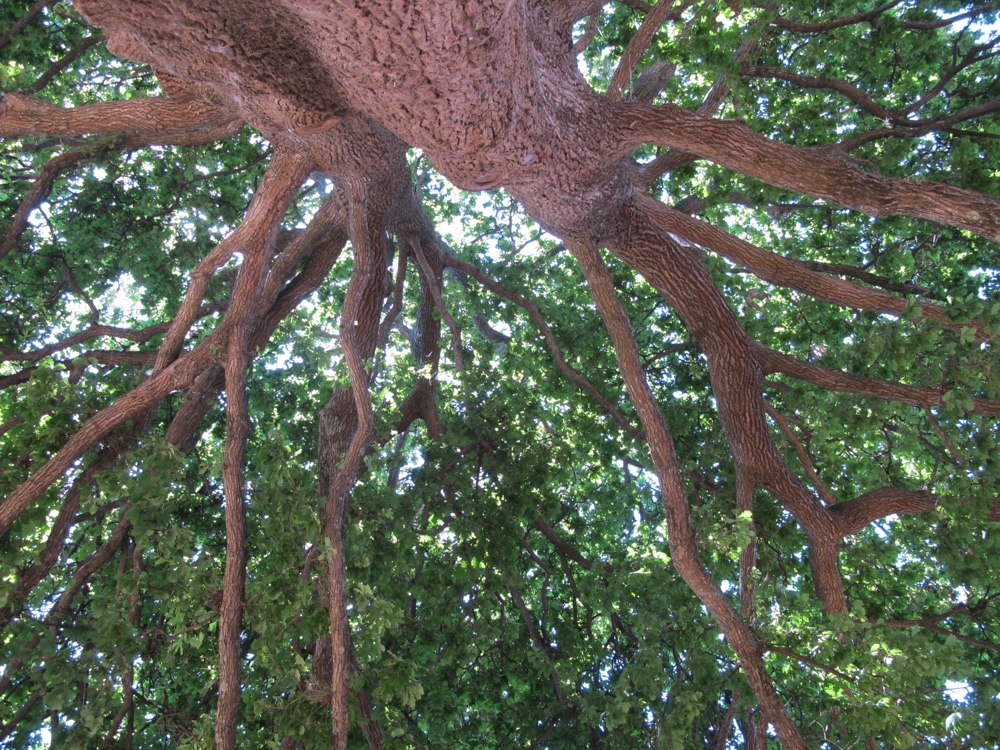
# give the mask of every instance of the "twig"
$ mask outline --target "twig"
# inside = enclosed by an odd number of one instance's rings
[[[804,446],[789,426],[787,421],[767,400],[763,399],[765,411],[775,422],[792,445],[796,452],[804,471],[821,497],[827,505],[834,505],[837,501],[835,497],[826,486],[817,473]]]

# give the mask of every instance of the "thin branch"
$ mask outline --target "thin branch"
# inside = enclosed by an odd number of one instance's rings
[[[1000,651],[1000,645],[992,642],[979,640],[942,627],[938,623],[952,618],[958,615],[975,615],[985,610],[989,603],[1000,598],[1000,594],[994,594],[980,600],[973,605],[965,604],[960,604],[942,613],[918,619],[894,620],[872,620],[868,623],[872,625],[899,628],[922,627],[947,636],[952,636],[961,641],[982,648],[995,651]]]
[[[41,11],[46,7],[53,4],[57,0],[37,0],[26,13],[17,20],[10,29],[0,37],[0,49],[6,46],[16,35],[20,34]]]
[[[524,601],[519,590],[513,584],[509,584],[508,588],[512,599],[520,613],[532,641],[541,652],[552,667],[550,677],[554,693],[558,701],[565,706],[568,702],[555,666],[555,653],[550,643],[542,637],[535,622],[534,617]]]
[[[806,34],[816,34],[860,23],[874,23],[881,14],[901,4],[904,0],[894,0],[872,10],[817,23],[805,23],[787,19],[775,13],[770,25],[789,31]],[[763,7],[773,8],[775,4],[768,2]]]
[[[61,58],[50,66],[27,90],[28,93],[37,93],[46,87],[60,73],[88,51],[92,47],[104,41],[104,35],[98,32],[88,35],[82,39]]]
[[[872,286],[881,288],[891,292],[901,294],[918,295],[925,294],[927,290],[919,285],[910,282],[900,283],[894,282],[889,278],[870,273],[850,265],[811,261],[799,261],[804,268],[821,273],[845,276],[862,281]]]
[[[958,465],[963,467],[967,465],[966,461],[954,443],[940,424],[928,406],[924,411],[933,427],[939,436],[948,448],[951,453],[953,458]]]
[[[884,108],[855,86],[839,79],[823,77],[814,77],[799,74],[784,68],[760,66],[745,66],[739,70],[739,76],[753,78],[767,78],[786,81],[808,89],[828,89],[836,91],[844,95],[868,113],[881,120],[906,123],[906,116]]]
[[[542,533],[554,546],[561,556],[573,560],[587,570],[591,570],[593,566],[592,562],[584,557],[579,551],[563,539],[545,520],[540,514],[531,525]]]
[[[836,145],[835,150],[848,153],[863,145],[880,139],[889,138],[904,139],[921,137],[931,132],[946,131],[955,125],[971,120],[1000,112],[1000,98],[990,101],[970,106],[956,113],[927,120],[911,120],[912,127],[903,127],[880,128],[859,134]]]
[[[904,28],[915,30],[932,30],[949,26],[961,21],[977,17],[1000,8],[1000,2],[986,2],[979,7],[969,11],[935,21],[918,21],[902,20],[901,23]]]
[[[0,244],[0,259],[4,258],[16,245],[29,225],[30,216],[40,204],[48,198],[57,178],[64,172],[76,166],[89,154],[83,149],[78,149],[57,156],[46,163],[22,200]]]
[[[923,408],[940,406],[942,402],[942,392],[936,388],[908,385],[894,381],[879,380],[828,368],[762,347],[765,374],[781,373],[836,392],[850,392],[914,405]],[[1000,400],[974,398],[972,413],[988,416],[1000,416]]]
[[[491,291],[513,302],[526,311],[532,321],[542,334],[557,366],[570,380],[589,395],[630,434],[638,436],[643,433],[618,408],[585,377],[566,361],[552,331],[535,303],[492,279],[475,266],[455,256],[450,255],[445,258],[446,265],[456,268],[469,275]]]
[[[824,664],[808,656],[799,653],[791,649],[786,648],[773,644],[765,644],[764,647],[766,651],[783,655],[791,658],[827,673],[831,674],[852,685],[856,683],[857,678],[850,676],[830,665]],[[854,695],[850,687],[844,686],[845,692],[849,695]]]
[[[164,322],[151,325],[141,329],[132,329],[103,325],[92,325],[79,332],[54,343],[41,348],[25,352],[6,351],[0,352],[0,362],[8,361],[37,362],[58,352],[96,338],[105,337],[123,339],[137,343],[144,343],[169,330],[170,322]],[[225,309],[228,303],[214,303],[200,308],[197,314],[198,320]],[[123,355],[127,352],[118,352]]]
[[[819,494],[828,505],[836,504],[836,499],[818,475],[805,448],[790,427],[786,419],[765,399],[764,404],[765,411],[775,422],[792,445],[799,459],[803,469]]]

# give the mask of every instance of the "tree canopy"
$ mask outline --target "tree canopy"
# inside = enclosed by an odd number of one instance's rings
[[[1000,747],[1000,2],[989,2],[465,0],[6,0],[0,14],[0,747],[117,748],[709,748]]]

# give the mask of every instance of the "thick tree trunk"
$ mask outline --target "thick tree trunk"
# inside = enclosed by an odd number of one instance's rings
[[[719,416],[736,465],[738,511],[752,511],[753,492],[762,487],[793,515],[808,537],[813,585],[827,612],[845,614],[849,608],[837,562],[842,539],[889,513],[919,513],[937,502],[932,493],[880,488],[840,503],[808,469],[815,493],[787,466],[772,437],[762,392],[765,376],[778,372],[830,389],[883,397],[929,409],[941,403],[939,390],[842,373],[768,350],[749,336],[703,266],[694,243],[711,248],[768,280],[846,306],[899,316],[907,307],[900,297],[827,276],[801,263],[779,258],[644,196],[650,176],[630,159],[634,148],[648,143],[677,150],[665,159],[705,158],[771,183],[870,213],[913,215],[1000,240],[1000,201],[943,184],[901,180],[863,171],[835,150],[794,148],[757,135],[741,122],[711,119],[723,87],[713,87],[702,112],[620,101],[637,60],[673,5],[659,0],[636,35],[605,97],[592,90],[577,69],[570,28],[600,5],[590,0],[483,2],[309,0],[243,1],[75,0],[80,11],[105,30],[111,51],[153,65],[169,97],[65,109],[13,93],[0,101],[0,136],[115,134],[115,149],[155,143],[204,143],[249,122],[271,141],[276,156],[240,227],[193,269],[187,295],[158,352],[151,378],[86,423],[54,457],[0,504],[0,535],[86,452],[130,418],[144,425],[165,395],[179,389],[189,392],[167,439],[189,437],[224,384],[228,423],[224,465],[227,553],[219,628],[219,693],[215,743],[221,748],[237,747],[246,557],[244,453],[249,431],[246,376],[256,348],[329,269],[347,232],[354,248],[354,270],[342,312],[340,339],[352,387],[336,392],[319,415],[324,531],[332,553],[325,584],[330,616],[330,696],[335,747],[346,749],[352,656],[345,549],[350,493],[377,435],[369,392],[374,356],[393,322],[379,319],[387,294],[387,231],[406,242],[421,270],[421,299],[412,347],[414,360],[438,373],[441,318],[452,328],[456,365],[461,369],[460,331],[440,294],[442,271],[449,261],[412,189],[405,151],[418,146],[450,181],[470,191],[505,186],[544,228],[563,239],[580,263],[612,339],[623,378],[642,423],[660,483],[673,564],[723,629],[760,704],[763,719],[750,721],[748,741],[764,743],[770,722],[788,747],[806,746],[770,681],[756,634],[755,537],[741,555],[739,613],[702,565],[670,433],[646,380],[630,324],[597,249],[604,245],[645,277],[677,312],[706,356]],[[292,243],[269,269],[280,223],[295,192],[314,167],[334,180],[338,189],[316,218],[318,236]],[[243,257],[228,311],[218,328],[189,353],[181,350],[202,310],[208,281],[237,250]],[[79,149],[54,159],[39,173],[0,245],[0,258],[14,248],[59,176],[87,156]],[[16,593],[23,598],[55,562],[78,502],[79,486],[104,464],[100,457],[70,490],[38,564],[20,573]],[[420,380],[404,407],[404,418],[422,417],[438,432],[431,381]],[[549,330],[546,335],[561,368],[628,429],[627,418],[562,359]],[[91,559],[101,565],[124,543],[130,523],[126,519]],[[366,696],[356,695],[373,748],[383,741]],[[965,328],[940,307],[927,304],[920,314],[949,330]],[[973,406],[979,414],[1000,415],[1000,403],[979,398]],[[390,315],[401,306],[405,259]],[[970,323],[980,342],[991,337],[985,324]],[[305,270],[286,286],[298,263],[312,252]],[[539,320],[523,296],[507,295]],[[742,63],[755,46],[748,41],[737,55]],[[213,349],[226,352],[221,369]],[[6,606],[0,626],[15,614]],[[746,66],[746,76],[768,72]]]

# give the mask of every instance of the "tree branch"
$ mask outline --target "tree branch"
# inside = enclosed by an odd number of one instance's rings
[[[790,427],[786,419],[765,399],[764,404],[765,411],[775,422],[792,445],[799,458],[802,467],[820,496],[829,505],[836,504],[836,499],[818,475],[805,448]]]
[[[786,747],[805,750],[806,744],[785,709],[764,666],[757,639],[735,611],[719,587],[697,557],[697,542],[671,436],[646,381],[631,324],[616,295],[614,283],[594,244],[586,241],[567,242],[567,246],[581,264],[599,311],[611,336],[622,375],[643,425],[661,487],[661,498],[668,522],[668,539],[673,565],[708,609],[721,628],[739,658],[745,674],[758,700],[775,726]]]
[[[838,523],[843,537],[849,536],[858,532],[875,520],[894,514],[907,514],[916,515],[936,506],[938,499],[936,495],[926,490],[912,491],[889,487],[884,487],[867,492],[855,498],[830,506],[828,510]]]
[[[18,93],[7,93],[0,101],[0,137],[51,136],[111,135],[129,131],[148,139],[154,139],[161,135],[223,127],[233,122],[235,116],[196,96],[181,99],[141,98],[112,102],[102,102],[70,108],[61,107]]]
[[[822,149],[793,147],[771,140],[752,131],[741,121],[711,119],[670,104],[652,107],[634,103],[614,104],[623,153],[630,153],[634,148],[646,143],[677,148],[780,187],[831,200],[874,216],[905,215],[958,227],[1000,242],[1000,201],[992,197],[945,184],[890,178],[865,172],[847,161]]]
[[[56,0],[37,0],[28,10],[28,11],[15,22],[11,28],[0,37],[0,49],[6,46],[16,35],[20,34],[37,15],[46,7],[53,4]]]
[[[627,85],[630,81],[636,66],[662,25],[672,17],[673,0],[657,0],[656,4],[643,20],[642,24],[630,41],[608,85],[606,96],[612,101],[620,101]]]
[[[942,404],[942,392],[936,388],[906,385],[895,381],[882,381],[828,368],[762,347],[765,374],[781,373],[836,392],[850,392],[918,406],[922,408],[936,407]],[[1000,416],[1000,400],[973,398],[973,413],[989,416]]]
[[[872,10],[817,23],[804,23],[784,18],[776,13],[770,24],[774,26],[789,31],[806,34],[816,34],[860,23],[875,23],[881,14],[901,4],[904,0],[894,0]],[[763,4],[754,3],[760,7],[764,7],[770,10],[774,8],[774,3],[768,2]]]
[[[92,47],[104,41],[104,35],[98,32],[90,34],[82,39],[61,58],[50,66],[27,90],[31,94],[37,93],[43,89],[61,72],[84,54]]]

